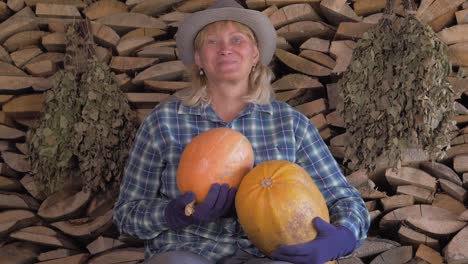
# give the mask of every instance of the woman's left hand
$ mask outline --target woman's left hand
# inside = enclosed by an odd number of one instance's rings
[[[273,259],[278,260],[285,261],[297,264],[322,264],[328,261],[333,260],[351,253],[354,249],[357,242],[355,237],[348,228],[341,226],[336,226],[328,223],[316,216],[313,221],[318,234],[314,240],[300,244],[285,246],[281,246],[275,251],[271,255]]]

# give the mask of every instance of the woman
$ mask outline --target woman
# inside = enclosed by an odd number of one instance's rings
[[[268,18],[260,12],[245,9],[234,1],[217,1],[209,9],[195,13],[186,18],[180,26],[176,36],[176,42],[181,60],[191,70],[193,82],[192,87],[179,93],[172,99],[157,106],[144,121],[140,128],[126,168],[119,198],[116,204],[114,219],[120,231],[146,240],[145,244],[147,263],[309,263],[322,263],[348,254],[365,239],[369,224],[369,214],[359,193],[348,184],[319,134],[306,117],[284,103],[274,100],[270,83],[273,77],[268,65],[274,54],[276,42],[276,33]],[[233,205],[236,189],[223,185],[213,184],[205,201],[196,206],[194,215],[185,217],[184,208],[195,196],[190,192],[181,195],[176,186],[176,172],[181,153],[186,145],[197,135],[204,131],[217,127],[228,127],[241,132],[251,141],[255,154],[255,165],[268,160],[287,160],[297,163],[307,170],[325,197],[330,213],[331,225],[316,217],[313,222],[319,233],[314,241],[298,245],[282,246],[272,254],[274,259],[265,258],[246,237],[233,213]]]

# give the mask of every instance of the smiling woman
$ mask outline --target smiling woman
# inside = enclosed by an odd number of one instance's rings
[[[225,264],[256,263],[320,263],[340,257],[350,252],[365,239],[370,220],[368,212],[360,195],[346,180],[317,130],[305,116],[287,104],[274,99],[271,84],[273,74],[268,66],[276,49],[276,32],[268,17],[259,11],[245,9],[234,0],[217,0],[210,8],[190,14],[180,25],[176,37],[176,41],[179,57],[189,71],[192,81],[191,87],[178,92],[167,102],[159,104],[146,118],[139,129],[126,169],[119,198],[114,210],[114,219],[120,231],[146,240],[146,263],[171,264],[187,263],[196,264],[218,263]],[[324,197],[330,212],[330,223],[323,221],[317,216],[311,224],[316,227],[318,239],[301,244],[278,247],[272,254],[274,260],[263,255],[247,237],[240,226],[233,203],[238,189],[227,184],[213,183],[209,188],[205,199],[195,204],[195,213],[189,216],[185,215],[184,209],[195,197],[195,189],[180,191],[177,186],[177,171],[182,162],[181,157],[188,144],[198,135],[216,128],[228,128],[239,132],[246,137],[251,144],[254,154],[254,166],[267,161],[282,159],[297,164],[306,170]],[[183,164],[186,172],[195,174],[196,164]],[[209,178],[213,171],[197,172],[202,177]]]

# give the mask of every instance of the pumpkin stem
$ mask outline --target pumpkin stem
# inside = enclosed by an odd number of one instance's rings
[[[195,204],[196,200],[193,200],[193,201],[186,205],[184,211],[186,216],[190,216],[195,213]]]
[[[267,188],[271,187],[273,183],[272,179],[268,178],[264,179],[262,179],[261,184],[262,187]]]

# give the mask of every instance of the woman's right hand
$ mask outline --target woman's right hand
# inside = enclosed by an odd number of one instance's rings
[[[187,192],[184,194],[171,201],[166,208],[165,213],[168,226],[174,229],[181,228],[191,224],[197,224],[215,221],[219,218],[228,214],[233,205],[235,196],[237,191],[237,187],[229,188],[229,184],[222,184],[222,185],[215,183],[211,187],[204,201],[195,205],[193,214],[189,216],[185,216],[185,207],[196,198],[193,192]]]

